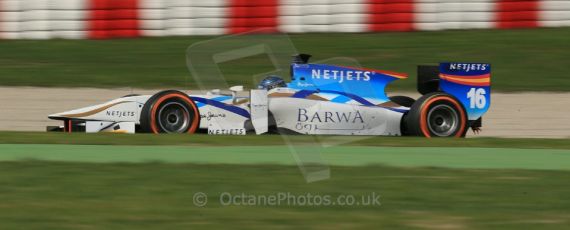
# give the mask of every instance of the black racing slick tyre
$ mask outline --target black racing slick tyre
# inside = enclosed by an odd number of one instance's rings
[[[454,96],[441,92],[433,92],[425,95],[418,99],[412,106],[404,118],[404,121],[406,129],[405,131],[407,135],[428,137],[464,137],[468,128],[468,123],[466,111],[460,102]]]
[[[154,95],[146,102],[141,111],[140,120],[140,127],[143,132],[150,133],[194,133],[198,127],[200,119],[198,108],[192,99],[186,94],[182,92],[174,90],[165,90]]]

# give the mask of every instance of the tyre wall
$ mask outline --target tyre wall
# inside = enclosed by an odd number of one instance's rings
[[[0,0],[0,39],[103,39],[131,37],[211,35],[233,34],[252,31],[260,33],[359,32],[414,31],[448,30],[453,29],[504,29],[570,26],[570,1],[564,0]]]

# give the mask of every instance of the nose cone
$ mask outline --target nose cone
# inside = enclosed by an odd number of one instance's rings
[[[86,112],[88,107],[86,108],[77,109],[48,115],[48,118],[51,119],[56,120],[60,120],[76,118],[80,118],[82,114]]]
[[[92,116],[102,112],[114,106],[128,102],[126,101],[112,101],[107,103],[103,104],[86,107],[68,111],[63,112],[49,115],[48,118],[57,120],[68,119],[86,119]]]

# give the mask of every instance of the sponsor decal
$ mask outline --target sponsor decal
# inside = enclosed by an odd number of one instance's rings
[[[244,135],[246,134],[246,130],[243,128],[237,128],[233,129],[208,129],[208,134],[211,135]]]
[[[202,114],[199,116],[203,119],[207,119],[209,122],[211,119],[218,118],[225,118],[226,116],[226,114],[224,113],[217,113],[207,112],[206,114]]]
[[[371,75],[374,73],[370,71],[354,70],[340,70],[320,69],[311,69],[311,77],[314,79],[335,80],[341,83],[345,81],[370,81]]]
[[[135,112],[133,111],[127,111],[111,110],[107,110],[106,113],[107,116],[120,118],[123,117],[133,117],[135,116]]]
[[[311,122],[311,123],[315,122],[324,123],[364,123],[364,121],[360,111],[356,110],[355,112],[338,112],[324,111],[310,112],[305,109],[300,108],[298,111],[297,121],[300,122]]]
[[[488,69],[489,65],[490,64],[478,64],[460,63],[450,63],[449,68],[451,70],[462,70],[466,72],[477,70],[478,71],[484,71]]]
[[[315,85],[313,84],[302,82],[297,82],[297,86],[300,87],[315,87]]]

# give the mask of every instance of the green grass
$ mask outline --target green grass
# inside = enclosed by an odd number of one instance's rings
[[[397,82],[388,90],[415,90],[415,65],[422,63],[436,63],[442,61],[488,62],[493,64],[493,89],[501,91],[569,91],[570,85],[567,68],[570,62],[567,56],[570,51],[570,28],[554,29],[512,30],[482,30],[403,33],[347,34],[320,34],[290,35],[291,39],[298,51],[313,54],[315,60],[343,57],[355,58],[365,67],[391,70],[410,73],[410,79]],[[82,87],[197,88],[189,74],[185,62],[185,52],[187,47],[199,41],[210,39],[210,37],[168,37],[101,41],[65,40],[43,41],[0,41],[0,85],[17,86]],[[220,67],[230,85],[241,84],[250,86],[254,83],[253,76],[272,70],[270,63],[265,55],[260,55],[245,59],[226,63]],[[242,37],[225,45],[240,44],[252,37]],[[272,35],[259,35],[254,38],[265,38]],[[186,84],[186,78],[190,78],[189,85]]]
[[[102,163],[114,163],[118,162],[131,163],[157,162],[174,163],[231,164],[243,164],[247,165],[262,164],[296,165],[299,158],[304,165],[321,164],[343,166],[362,166],[378,164],[401,167],[433,167],[456,168],[489,169],[526,169],[549,170],[570,170],[570,150],[546,149],[483,148],[471,147],[467,148],[449,147],[390,147],[368,146],[333,146],[324,148],[316,145],[311,146],[305,145],[295,147],[295,156],[287,146],[227,146],[223,147],[213,146],[206,147],[190,146],[116,146],[90,145],[0,144],[0,161],[10,161],[31,160]]]
[[[365,138],[349,137],[319,137],[322,142],[334,146],[321,149],[320,155],[330,168],[330,179],[307,184],[294,158],[284,144],[283,137],[293,143],[302,158],[313,163],[303,165],[309,169],[323,169],[313,158],[319,148],[313,145],[315,136],[218,136],[196,135],[130,135],[0,132],[0,225],[2,229],[225,229],[315,228],[320,229],[343,228],[419,229],[564,229],[570,221],[570,200],[566,198],[570,190],[570,148],[568,140],[479,138],[459,139],[437,139],[382,137]],[[220,198],[222,193],[268,196],[329,196],[333,203],[340,196],[353,196],[359,202],[361,196],[380,195],[380,205],[314,206],[288,205],[285,199],[278,205],[222,205]],[[203,207],[194,206],[193,195],[199,192],[207,194],[209,202]]]
[[[140,134],[128,135],[99,133],[95,134],[75,133],[16,132],[0,131],[0,144],[69,144],[92,145],[168,145],[191,146],[248,146],[281,145],[286,144],[285,139],[295,145],[307,145],[319,143],[325,146],[334,145],[361,146],[382,146],[405,147],[473,147],[496,148],[516,148],[527,149],[531,148],[548,149],[570,149],[570,143],[569,139],[507,138],[477,138],[455,139],[432,138],[432,139],[409,137],[379,137],[333,136],[318,136],[298,135],[288,136],[272,135],[222,136],[215,136],[202,134],[188,135],[166,135]]]
[[[254,166],[230,165],[163,164],[159,163],[123,164],[50,163],[33,161],[0,163],[0,198],[0,222],[3,229],[223,229],[231,228],[246,229],[267,229],[271,228],[292,229],[306,228],[323,229],[351,228],[396,229],[562,229],[567,228],[569,221],[570,200],[568,199],[570,174],[566,171],[481,170],[427,168],[399,168],[382,166],[350,167],[332,166],[333,175],[330,180],[306,184],[295,166],[258,165]],[[224,191],[233,194],[250,194],[270,196],[282,193],[299,196],[308,194],[328,195],[335,199],[341,195],[366,196],[374,193],[380,195],[380,206],[302,206],[286,205],[286,200],[279,206],[222,206],[219,198]],[[193,206],[193,194],[202,192],[208,195],[208,203],[203,207]]]

